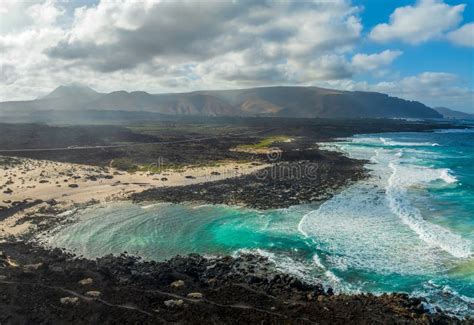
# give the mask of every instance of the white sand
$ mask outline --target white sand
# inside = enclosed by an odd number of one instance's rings
[[[33,201],[39,199],[46,201],[53,199],[57,201],[62,209],[71,207],[76,203],[85,203],[95,200],[103,202],[125,198],[131,194],[157,187],[170,186],[180,186],[215,181],[239,176],[252,173],[268,166],[248,163],[227,162],[218,166],[208,167],[189,167],[180,172],[174,171],[165,171],[160,174],[153,174],[142,172],[128,173],[109,168],[102,168],[84,165],[27,159],[20,159],[21,163],[10,167],[0,166],[0,206],[10,207],[13,202],[26,200]],[[14,225],[17,221],[27,213],[37,210],[41,205],[16,214],[0,223],[0,238],[9,235],[17,235],[23,233],[29,229],[31,224],[27,222]],[[99,178],[105,175],[113,176],[112,179]],[[92,176],[97,177],[96,181],[86,179]],[[68,187],[71,184],[78,184],[77,188]],[[9,194],[3,192],[9,189],[13,192]],[[195,178],[185,178],[190,175]],[[166,177],[166,181],[161,179]]]

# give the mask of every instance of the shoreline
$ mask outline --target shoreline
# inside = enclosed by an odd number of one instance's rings
[[[147,261],[129,255],[111,256],[90,260],[56,249],[47,249],[22,242],[0,243],[0,284],[4,298],[0,321],[17,323],[32,319],[51,322],[67,319],[72,322],[84,324],[101,320],[125,323],[150,322],[166,323],[180,320],[190,324],[200,324],[211,316],[219,323],[227,323],[237,320],[243,323],[258,323],[262,322],[337,323],[349,317],[353,322],[364,322],[438,324],[451,324],[462,323],[458,319],[447,316],[438,309],[432,312],[424,299],[413,297],[400,293],[378,295],[366,294],[334,294],[331,288],[325,288],[320,284],[308,284],[295,277],[278,271],[274,263],[263,257],[244,253],[238,257],[204,257],[194,254],[184,257],[178,256],[164,262]],[[14,303],[17,298],[22,300],[21,306]]]
[[[13,165],[5,165],[0,167],[1,181],[4,185],[0,189],[3,193],[0,212],[0,238],[24,234],[32,224],[28,222],[19,224],[22,218],[43,211],[47,212],[50,208],[59,213],[79,205],[94,203],[118,201],[126,199],[133,193],[137,193],[152,188],[174,186],[183,186],[193,184],[204,184],[210,182],[221,181],[254,173],[268,166],[262,163],[251,163],[229,162],[217,166],[201,167],[188,167],[181,171],[164,171],[159,174],[146,172],[129,173],[110,168],[101,168],[93,166],[45,161],[34,161],[29,159],[15,158],[17,162]]]
[[[266,158],[270,165],[255,173],[244,175],[240,177],[203,184],[194,184],[162,188],[155,188],[132,194],[130,198],[135,202],[167,202],[178,203],[188,201],[196,201],[214,204],[222,204],[242,206],[263,210],[270,209],[287,208],[294,205],[326,201],[343,188],[352,183],[367,177],[365,166],[366,161],[353,159],[339,152],[322,149],[314,142],[303,139],[299,139],[288,142],[279,143],[277,148],[267,152]]]
[[[37,231],[39,226],[49,230],[52,225],[39,218],[39,224],[30,228],[12,223],[14,230],[0,238],[0,284],[7,287],[6,296],[13,297],[20,292],[23,296],[27,294],[23,279],[27,276],[33,287],[48,291],[48,299],[38,292],[26,300],[33,306],[42,305],[41,299],[47,299],[47,303],[60,310],[59,314],[49,309],[44,315],[34,314],[29,307],[25,312],[36,319],[51,320],[61,320],[66,315],[70,319],[80,323],[86,323],[107,313],[116,320],[141,322],[148,321],[166,322],[180,320],[199,324],[199,317],[217,315],[221,321],[228,320],[280,322],[296,321],[311,323],[313,318],[323,322],[338,322],[349,317],[354,321],[437,323],[458,323],[458,319],[447,316],[441,310],[431,313],[424,300],[399,293],[385,294],[379,297],[370,294],[352,295],[334,295],[331,288],[324,288],[320,285],[310,285],[298,279],[275,270],[267,259],[257,256],[204,258],[200,256],[176,257],[165,262],[144,261],[139,258],[126,255],[102,257],[96,260],[87,260],[56,248],[44,248],[28,242],[28,230]],[[249,184],[255,184],[262,180],[251,173],[234,177],[200,183],[181,174],[182,186],[170,186],[151,189],[141,184],[132,184],[143,190],[135,194],[129,193],[103,200],[107,202],[131,198],[137,202],[172,202],[195,201],[199,197],[203,203],[241,204],[255,208],[267,208],[270,206],[254,202],[264,188],[268,193],[281,194],[278,190],[281,184],[294,183],[296,179],[286,178],[283,183],[276,182],[270,177],[247,196],[233,201],[228,201],[225,196],[215,197],[217,193],[236,193],[235,189]],[[316,149],[311,154],[291,151],[301,144],[287,143],[278,161],[253,167],[252,172],[273,170],[277,167],[301,163],[301,157],[310,158],[304,161],[303,166],[311,166],[311,158],[337,160],[344,155],[329,153]],[[346,174],[338,174],[343,181],[329,184],[333,192],[321,193],[317,201],[322,202],[328,199],[338,190],[357,180],[366,177],[364,169],[365,161],[356,161],[345,157],[347,163],[345,172],[359,171],[354,179],[348,179]],[[87,200],[68,204],[43,201],[45,213],[56,214],[78,204],[85,206],[96,201]],[[294,200],[291,192],[277,203],[276,207],[284,207],[309,201],[316,193],[311,192]],[[0,321],[19,320],[17,311],[7,309]],[[115,294],[113,290],[121,290],[128,293],[130,298]],[[20,242],[9,241],[10,235],[19,235]],[[156,303],[150,305],[142,299],[144,294]],[[335,172],[330,165],[326,172],[326,178]],[[92,279],[92,285],[82,285],[81,280]],[[183,281],[185,286],[173,287],[176,281]],[[99,294],[95,297],[87,294],[89,289]],[[71,280],[65,277],[68,272],[75,274]],[[314,179],[302,180],[309,185]],[[132,182],[121,182],[128,187]],[[133,308],[119,306],[129,306],[132,299]],[[37,212],[25,210],[25,214]],[[242,299],[248,303],[241,306]],[[293,191],[302,191],[300,186]],[[0,220],[0,229],[5,222]],[[217,305],[216,301],[226,301]],[[212,272],[206,271],[211,266]]]

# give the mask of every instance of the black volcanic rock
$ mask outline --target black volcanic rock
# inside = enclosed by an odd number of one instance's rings
[[[325,288],[319,283],[307,283],[291,275],[280,272],[274,263],[264,257],[243,254],[234,258],[229,256],[206,258],[198,255],[178,256],[166,262],[144,261],[139,258],[123,254],[119,256],[106,256],[93,261],[73,256],[58,249],[48,250],[22,242],[0,243],[0,324],[166,324],[170,323],[187,324],[370,324],[456,324],[462,322],[439,311],[431,315],[424,307],[425,300],[418,298],[412,298],[405,294],[387,294],[376,296],[370,294],[350,295],[333,295],[331,288]],[[87,286],[82,285],[84,279],[92,279]],[[170,285],[179,282],[179,287]],[[200,298],[196,300],[196,292]]]

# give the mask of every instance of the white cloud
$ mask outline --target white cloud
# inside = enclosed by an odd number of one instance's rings
[[[65,33],[63,29],[57,25],[57,20],[64,12],[52,1],[47,1],[35,3],[19,1],[3,3],[3,8],[0,12],[0,21],[8,21],[9,25],[2,25],[0,29],[0,48],[1,52],[0,59],[0,100],[27,98],[35,97],[44,86],[51,86],[51,82],[58,73],[59,66],[42,52],[63,37]]]
[[[48,0],[35,2],[0,1],[0,100],[15,100],[36,98],[59,85],[76,81],[87,84],[100,91],[129,90],[145,90],[153,93],[171,91],[186,91],[200,89],[217,89],[278,84],[309,85],[322,84],[343,89],[364,89],[384,92],[426,102],[454,103],[451,107],[468,106],[472,101],[472,92],[451,74],[428,73],[404,78],[394,77],[397,73],[389,70],[389,65],[402,53],[397,50],[387,50],[377,53],[354,53],[361,40],[362,24],[359,17],[359,9],[346,0],[304,2],[220,1],[211,2],[103,1],[93,6],[65,9],[64,3]],[[394,80],[370,84],[351,81],[355,75],[367,72],[379,78],[384,71],[390,71],[383,78],[390,76]],[[448,38],[459,43],[465,39],[454,35],[466,33],[464,26],[461,30]],[[429,4],[447,6],[440,2],[426,1],[414,7]],[[448,6],[448,13],[456,7]],[[86,2],[77,2],[80,7]]]
[[[329,80],[352,77],[353,70],[346,58],[360,41],[362,26],[359,16],[360,9],[352,5],[349,0],[291,2],[241,1],[172,2],[164,1],[101,1],[96,5],[65,9],[62,2],[47,0],[33,3],[25,2],[12,2],[1,7],[11,19],[4,29],[0,29],[1,69],[0,77],[3,84],[0,94],[0,100],[34,98],[59,84],[75,81],[96,85],[101,92],[122,89],[143,89],[154,92],[234,87],[242,85],[307,84],[319,80]]]
[[[425,72],[413,76],[409,76],[391,81],[385,81],[373,84],[369,84],[364,82],[352,84],[349,88],[359,90],[375,91],[410,100],[416,100],[432,107],[443,106],[470,112],[474,112],[474,89],[465,84],[454,74],[442,72]]]
[[[226,2],[218,1],[196,2],[130,2],[125,4],[116,2],[101,2],[97,7],[76,9],[74,25],[66,37],[49,51],[50,56],[61,59],[70,60],[103,72],[134,68],[139,65],[160,59],[168,64],[176,64],[207,61],[229,53],[256,53],[265,60],[277,63],[283,60],[293,61],[297,64],[312,60],[328,53],[344,53],[351,49],[359,38],[362,26],[356,15],[358,9],[349,5],[347,1],[340,0],[331,2],[297,2],[293,3],[261,2]]]
[[[64,11],[54,5],[54,3],[52,0],[48,0],[43,3],[38,3],[34,4],[27,9],[26,12],[32,19],[35,24],[44,26],[45,25],[50,25],[55,23],[58,17],[65,13]]]
[[[404,52],[397,50],[386,50],[380,53],[368,54],[363,54],[359,53],[353,56],[352,61],[352,65],[356,71],[373,71],[378,69],[384,66],[390,65],[394,60],[400,56]]]
[[[462,14],[466,5],[463,4],[451,6],[445,3],[441,0],[420,0],[413,6],[398,7],[391,15],[389,23],[380,24],[374,27],[368,36],[373,40],[379,42],[385,42],[393,40],[398,40],[413,44],[421,43],[433,39],[442,37],[445,32],[457,27],[462,22]]]
[[[464,25],[460,28],[447,34],[447,38],[452,42],[457,45],[459,45],[469,47],[474,47],[474,23],[469,23]]]

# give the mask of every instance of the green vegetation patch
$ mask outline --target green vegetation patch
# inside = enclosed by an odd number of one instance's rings
[[[257,149],[268,148],[274,144],[277,143],[286,142],[291,140],[291,137],[283,135],[279,135],[277,136],[273,136],[262,139],[259,143],[251,144],[241,145],[236,148],[240,149]]]

